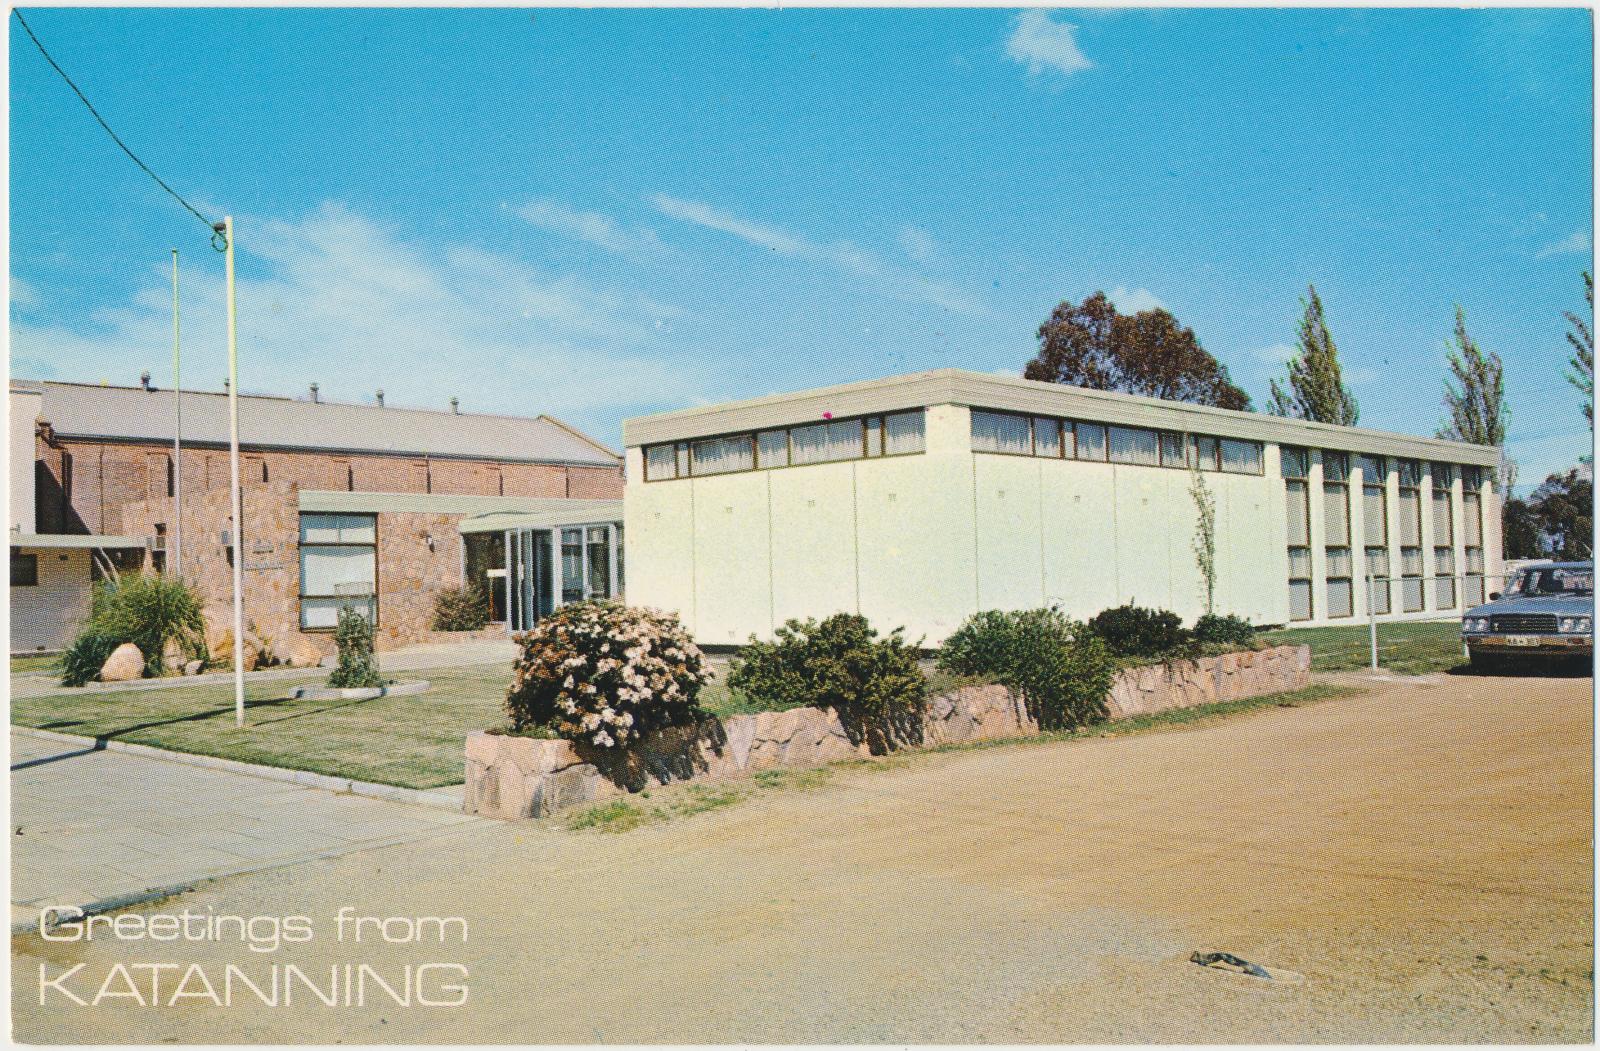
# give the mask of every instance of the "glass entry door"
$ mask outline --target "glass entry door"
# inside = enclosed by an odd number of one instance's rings
[[[512,631],[528,630],[541,617],[548,614],[554,608],[550,588],[550,558],[551,532],[544,530],[518,530],[506,532],[510,583],[508,589],[511,600],[509,624]]]
[[[506,624],[511,631],[529,630],[537,620],[551,613],[557,606],[589,599],[604,600],[620,595],[620,571],[617,527],[609,524],[562,528],[558,530],[511,530],[504,532]]]

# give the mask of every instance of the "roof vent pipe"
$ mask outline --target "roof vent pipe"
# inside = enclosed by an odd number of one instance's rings
[[[140,382],[143,389],[147,391],[151,390],[151,375],[149,371],[142,371],[140,378]]]
[[[385,401],[384,391],[380,389],[376,391],[376,405],[381,408],[384,407]]]
[[[450,403],[452,413],[459,414],[460,410],[459,405],[459,397],[451,396]]]
[[[309,393],[310,401],[314,403],[320,403],[319,384],[312,382],[309,386]]]

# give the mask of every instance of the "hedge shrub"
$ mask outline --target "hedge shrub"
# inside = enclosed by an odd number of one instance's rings
[[[1251,646],[1255,640],[1255,630],[1247,620],[1239,616],[1206,614],[1198,619],[1193,630],[1194,639],[1203,645],[1214,646]]]
[[[582,602],[562,606],[517,639],[520,649],[505,706],[515,732],[546,725],[568,740],[606,748],[620,748],[660,729],[695,722],[701,715],[695,699],[711,674],[703,655],[673,614],[610,602]]]
[[[1181,617],[1170,611],[1139,607],[1129,604],[1102,611],[1088,622],[1088,628],[1104,640],[1111,653],[1117,657],[1162,660],[1184,655],[1193,647],[1194,635],[1183,627]]]
[[[916,647],[905,643],[900,627],[881,638],[863,615],[840,612],[823,620],[791,620],[777,630],[774,642],[762,642],[755,639],[735,658],[728,680],[730,689],[769,708],[786,709],[804,706],[832,707],[854,739],[866,741],[877,754],[918,735],[928,685],[919,665]]]
[[[1012,612],[982,611],[968,618],[946,641],[939,652],[938,667],[951,674],[989,676],[1021,693],[1031,713],[1045,730],[1074,729],[1106,718],[1106,700],[1115,674],[1115,662],[1104,641],[1080,622],[1073,621],[1054,607]]]
[[[444,589],[436,594],[431,625],[432,630],[450,632],[479,630],[487,626],[489,619],[489,599],[487,591],[483,586],[469,584],[461,587]]]

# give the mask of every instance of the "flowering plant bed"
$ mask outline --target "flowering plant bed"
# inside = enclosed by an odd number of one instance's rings
[[[467,737],[463,808],[470,813],[506,819],[545,816],[567,807],[622,796],[659,784],[702,778],[730,777],[777,767],[808,767],[872,754],[869,744],[852,735],[833,708],[800,707],[717,718],[702,713],[697,719],[639,737],[627,748],[600,747],[579,741],[477,731]],[[1303,646],[1283,646],[1123,670],[1116,674],[1105,706],[1112,720],[1299,689],[1309,684],[1310,650]],[[1038,734],[1041,728],[1022,700],[1001,684],[957,687],[929,698],[916,740],[899,747],[933,746]]]

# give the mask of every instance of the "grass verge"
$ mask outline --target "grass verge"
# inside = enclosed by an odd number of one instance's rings
[[[1378,624],[1378,658],[1381,669],[1400,674],[1423,674],[1447,671],[1465,664],[1458,620]],[[1369,627],[1365,623],[1329,627],[1284,629],[1263,634],[1260,638],[1273,645],[1309,645],[1312,652],[1312,668],[1316,671],[1336,671],[1357,670],[1369,667],[1371,659]]]
[[[1049,744],[1082,739],[1127,736],[1214,722],[1268,708],[1283,708],[1358,695],[1366,691],[1356,687],[1317,682],[1303,689],[1116,720],[1076,730],[953,744],[906,751],[886,756],[845,760],[821,767],[761,770],[744,780],[706,784],[686,784],[661,790],[666,798],[644,804],[653,798],[649,790],[635,797],[613,800],[574,812],[562,822],[568,830],[622,833],[644,826],[726,807],[767,792],[786,790],[814,790],[831,784],[836,773],[849,770],[878,772],[906,768],[919,757],[1002,747]]]

